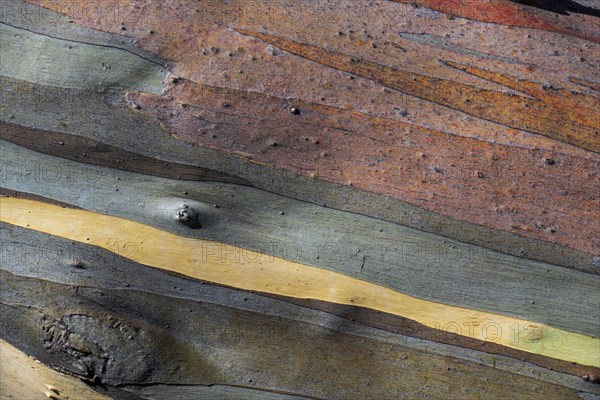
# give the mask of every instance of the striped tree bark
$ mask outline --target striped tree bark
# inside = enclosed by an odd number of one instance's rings
[[[600,395],[600,174],[599,6],[593,1],[365,1],[111,0],[101,1],[13,0],[0,2],[0,140],[1,332],[0,398],[230,399],[495,398],[595,398]]]

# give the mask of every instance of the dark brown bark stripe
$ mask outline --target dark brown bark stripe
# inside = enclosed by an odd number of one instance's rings
[[[166,162],[102,143],[95,140],[70,134],[26,127],[6,122],[0,121],[0,139],[26,147],[39,152],[55,155],[65,159],[89,164],[109,167],[121,170],[177,179],[182,180],[211,181],[227,182],[245,185],[251,185],[247,180],[224,173],[200,167],[170,162]]]
[[[66,208],[82,209],[74,205],[42,196],[26,192],[0,187],[0,197],[11,197],[39,201],[60,206]]]

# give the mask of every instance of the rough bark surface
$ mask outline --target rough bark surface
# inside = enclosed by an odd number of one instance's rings
[[[600,122],[600,8],[596,1],[338,0],[108,0],[104,1],[0,0],[0,353],[0,399],[242,399],[461,398],[472,399],[535,398],[588,399],[600,397],[600,351],[592,348],[574,362],[568,358],[600,340]],[[489,315],[518,323],[504,330],[517,344],[494,340],[495,333],[474,335],[486,322],[447,323],[449,316]],[[423,310],[381,306],[398,297],[442,313],[423,316]],[[229,252],[209,262],[197,251],[207,244]],[[278,261],[277,267],[247,261],[248,253]],[[547,351],[560,333],[563,353]],[[166,253],[187,244],[166,263]],[[104,242],[88,240],[101,231]],[[63,219],[75,215],[90,223]]]

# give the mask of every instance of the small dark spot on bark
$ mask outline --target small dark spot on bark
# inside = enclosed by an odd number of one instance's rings
[[[406,109],[398,107],[393,107],[394,111],[400,116],[402,117],[406,117],[408,115],[408,111]]]

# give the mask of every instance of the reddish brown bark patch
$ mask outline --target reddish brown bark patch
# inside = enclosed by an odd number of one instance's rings
[[[169,69],[177,75],[202,84],[259,92],[283,98],[292,97],[414,123],[439,130],[483,140],[532,148],[559,148],[568,154],[582,154],[581,149],[599,151],[599,120],[584,117],[589,105],[577,111],[581,101],[597,106],[598,100],[569,94],[561,106],[554,105],[546,95],[541,97],[516,95],[512,85],[499,86],[497,80],[484,78],[482,74],[466,73],[449,65],[478,65],[479,70],[497,71],[508,79],[526,80],[532,85],[567,88],[560,96],[572,89],[592,90],[568,80],[569,76],[590,80],[590,60],[598,58],[598,46],[592,43],[543,31],[534,32],[463,20],[451,20],[430,9],[391,2],[280,2],[259,1],[250,3],[234,0],[226,3],[186,1],[110,1],[91,4],[82,0],[64,3],[47,0],[29,0],[71,16],[76,23],[135,38],[138,46],[169,61]],[[492,17],[504,6],[501,16],[516,14],[523,10],[535,20],[553,15],[561,20],[579,16],[566,16],[510,2],[424,1],[424,5],[450,12],[454,9]],[[573,144],[583,149],[554,142],[538,135]],[[240,35],[244,32],[255,36]]]
[[[600,190],[600,163],[558,153],[492,144],[468,138],[462,138],[393,120],[297,100],[287,100],[255,93],[205,86],[182,80],[160,97],[146,94],[130,94],[127,99],[133,107],[158,118],[164,126],[178,138],[200,146],[226,151],[301,174],[393,197],[454,218],[568,246],[590,253],[600,252],[597,194]]]
[[[532,82],[520,82],[512,77],[450,62],[445,63],[450,66],[480,77],[528,93],[530,97],[483,89],[448,80],[409,72],[379,64],[375,62],[356,58],[340,53],[329,51],[317,46],[302,43],[265,33],[240,30],[242,34],[258,38],[289,52],[325,65],[369,79],[388,87],[477,117],[511,127],[542,135],[600,153],[600,120],[594,111],[600,109],[600,99],[560,89],[546,88]]]
[[[596,59],[600,48],[595,43],[564,35],[447,18],[433,10],[392,2],[336,2],[332,9],[308,7],[316,3],[301,1],[289,7],[279,3],[258,2],[250,9],[244,1],[231,1],[225,9],[216,2],[199,3],[189,0],[101,2],[92,5],[83,0],[65,3],[48,0],[30,1],[70,15],[74,21],[94,28],[134,37],[138,46],[167,60],[170,71],[182,78],[182,84],[170,92],[171,99],[132,95],[143,111],[157,116],[176,137],[199,145],[233,153],[294,172],[397,198],[446,216],[598,254],[600,249],[598,213],[599,171],[600,125],[593,88],[579,83],[592,80],[589,60]],[[588,15],[563,15],[510,2],[425,1],[421,3],[456,16],[458,10],[471,18],[562,32],[564,23],[595,18]],[[299,113],[290,113],[290,107],[299,108]]]

